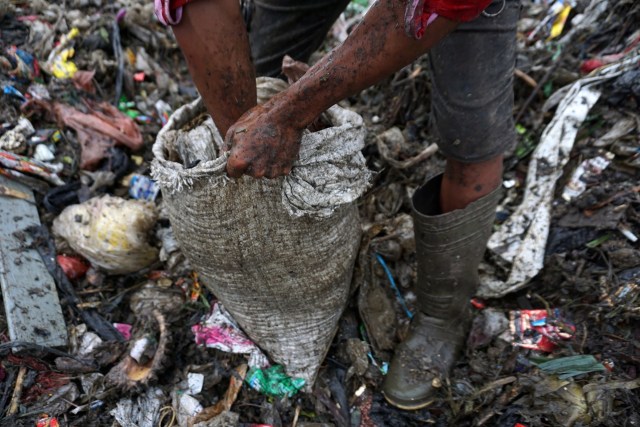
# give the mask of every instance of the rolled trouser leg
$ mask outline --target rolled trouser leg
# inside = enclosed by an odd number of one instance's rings
[[[249,20],[248,25],[251,49],[253,59],[257,75],[276,77],[281,74],[282,59],[286,54],[299,61],[307,62],[312,53],[320,47],[326,36],[327,32],[348,4],[350,0],[249,0],[244,8],[251,8],[245,15]]]

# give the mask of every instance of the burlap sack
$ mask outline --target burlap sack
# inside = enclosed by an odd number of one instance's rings
[[[338,321],[346,302],[361,233],[357,209],[353,203],[366,189],[370,176],[360,151],[365,143],[362,118],[356,113],[334,106],[325,113],[333,127],[303,135],[299,158],[289,176],[273,180],[249,178],[229,179],[225,172],[227,154],[221,152],[222,140],[211,118],[207,116],[202,101],[198,100],[177,110],[159,134],[153,149],[152,173],[162,189],[174,232],[192,266],[200,273],[202,280],[223,303],[246,333],[292,376],[306,379],[308,387],[312,384],[337,328]],[[258,98],[272,95],[282,88],[283,82],[272,79],[258,79]]]

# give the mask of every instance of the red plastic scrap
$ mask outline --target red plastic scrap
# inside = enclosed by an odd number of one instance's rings
[[[82,278],[87,272],[90,266],[84,262],[80,257],[74,256],[70,256],[62,254],[57,256],[56,259],[58,263],[67,277],[72,280]]]
[[[520,310],[510,311],[510,330],[514,340],[512,345],[545,352],[551,352],[556,348],[559,341],[571,339],[576,329],[575,326],[562,319],[558,309],[553,309],[548,314],[547,310]]]
[[[581,64],[580,69],[581,73],[587,74],[601,67],[612,63],[620,60],[629,54],[640,42],[640,36],[637,36],[627,45],[625,49],[618,53],[614,54],[606,55],[599,57],[586,60]]]
[[[38,373],[35,379],[34,385],[27,389],[22,396],[22,402],[31,402],[37,400],[41,396],[49,394],[53,391],[69,383],[69,376],[66,374],[49,371],[44,371]]]
[[[33,370],[38,371],[49,371],[49,366],[43,362],[33,357],[29,356],[17,356],[13,354],[8,354],[6,357],[6,361],[10,364],[16,366],[25,366]]]
[[[470,302],[473,307],[479,310],[486,308],[486,303],[482,300],[478,298],[472,298]]]
[[[130,340],[131,338],[132,332],[132,325],[128,324],[120,323],[113,323],[113,326],[119,331],[126,341]]]
[[[44,414],[37,420],[36,425],[36,427],[59,427],[60,425],[57,418],[55,417],[51,417],[48,415]]]

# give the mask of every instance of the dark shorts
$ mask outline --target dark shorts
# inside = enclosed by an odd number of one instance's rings
[[[429,55],[432,80],[431,108],[435,130],[439,137],[439,147],[447,157],[466,163],[482,162],[501,154],[516,142],[513,118],[513,76],[516,54],[516,30],[520,9],[520,0],[495,0],[478,19],[461,25],[433,49]],[[258,75],[279,76],[282,56],[287,54],[298,60],[307,61],[312,53],[320,46],[333,23],[350,0],[245,0],[245,12],[247,17],[252,54]]]
[[[515,127],[513,121],[513,79],[516,56],[516,29],[520,11],[520,2],[516,0],[496,0],[474,21],[462,24],[434,48],[429,53],[432,80],[431,107],[436,133],[440,136],[439,148],[448,157],[463,162],[472,163],[485,161],[501,154],[515,143]],[[501,11],[495,16],[487,16]]]
[[[312,54],[320,47],[332,25],[349,3],[350,0],[244,0],[243,8],[248,29],[253,60],[258,75],[276,77],[280,75],[283,55],[288,55],[299,61],[307,62]]]

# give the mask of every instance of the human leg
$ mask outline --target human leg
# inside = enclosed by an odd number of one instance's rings
[[[416,409],[428,405],[433,394],[434,382],[448,375],[464,345],[467,333],[469,300],[477,290],[478,280],[477,269],[485,250],[495,215],[495,208],[499,200],[503,150],[515,140],[512,117],[513,101],[512,83],[515,60],[515,34],[519,8],[519,1],[506,0],[504,9],[495,17],[482,16],[472,22],[463,24],[440,43],[430,54],[432,73],[432,110],[437,131],[441,139],[440,148],[448,158],[444,175],[434,178],[416,192],[412,198],[418,274],[417,289],[417,309],[408,338],[397,348],[383,387],[386,399],[395,406],[406,409]],[[502,0],[498,0],[487,8],[488,13],[501,9]]]
[[[454,159],[448,159],[446,164],[441,186],[440,197],[440,208],[443,214],[459,209],[463,209],[470,203],[475,201],[488,194],[499,186],[502,180],[503,155],[499,155],[483,162],[475,163],[464,163]]]

